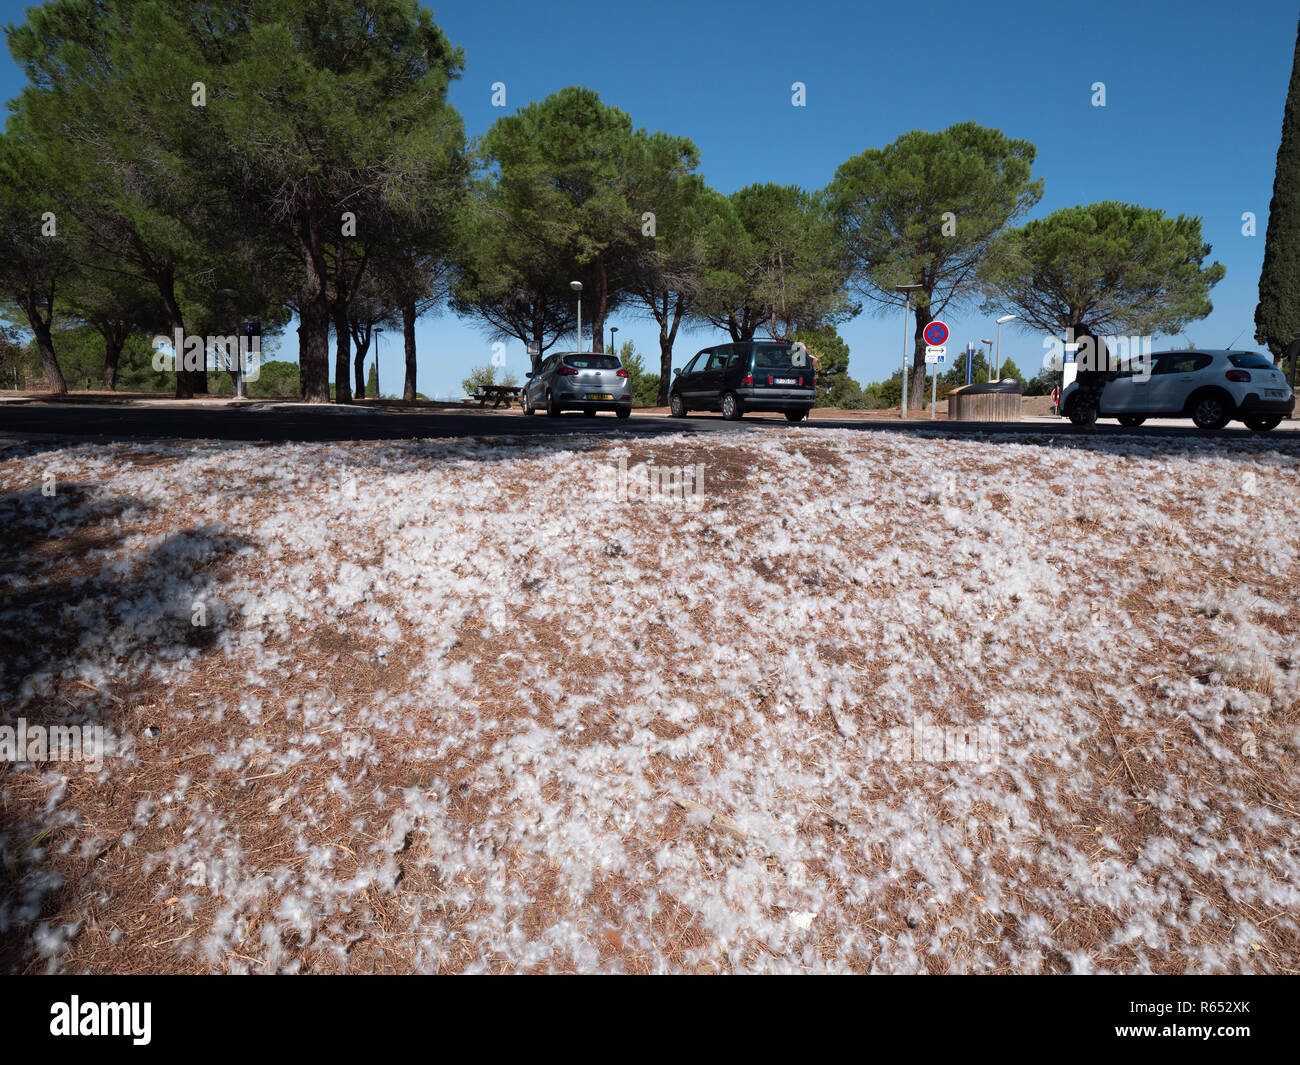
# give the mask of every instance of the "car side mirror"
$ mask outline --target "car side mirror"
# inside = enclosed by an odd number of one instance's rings
[[[524,375],[526,379],[532,378],[534,376],[533,372],[529,371],[531,372],[524,372],[526,373]]]
[[[674,376],[680,376],[681,372],[681,368],[674,368],[673,372]]]

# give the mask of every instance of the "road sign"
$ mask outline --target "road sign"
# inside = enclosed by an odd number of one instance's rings
[[[931,345],[926,347],[925,358],[926,365],[946,365],[946,346],[935,346]]]
[[[926,325],[923,334],[928,345],[936,347],[945,345],[949,335],[949,330],[946,324],[939,320],[935,320]]]

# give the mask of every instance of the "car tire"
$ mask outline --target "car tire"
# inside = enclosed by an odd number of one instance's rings
[[[1118,415],[1118,420],[1121,425],[1127,427],[1137,427],[1145,423],[1146,417],[1141,415],[1128,414]]]
[[[1075,402],[1071,404],[1067,415],[1071,423],[1077,426],[1088,426],[1094,424],[1098,417],[1098,412],[1095,406],[1090,403]]]
[[[619,407],[616,412],[616,416],[620,419],[626,419],[630,417],[631,413],[631,409],[626,407]]]
[[[680,418],[687,416],[688,410],[679,394],[673,393],[670,397],[670,413],[672,417]]]
[[[740,420],[743,416],[743,412],[739,399],[731,392],[727,392],[722,395],[720,404],[723,417],[726,420]]]
[[[794,411],[785,411],[785,416],[788,422],[795,423],[803,421],[807,416],[809,412],[802,410],[796,410]]]
[[[1248,429],[1257,432],[1264,432],[1273,430],[1282,422],[1282,415],[1258,415],[1242,418]]]
[[[1231,419],[1233,412],[1232,401],[1225,393],[1215,390],[1205,392],[1193,397],[1190,403],[1192,419],[1198,428],[1211,431],[1222,429]]]
[[[546,398],[547,403],[546,410],[548,417],[557,417],[561,414],[559,406],[556,403],[552,392],[548,390]]]
[[[521,395],[521,408],[525,416],[533,416],[537,414],[537,409],[532,406],[526,390]]]

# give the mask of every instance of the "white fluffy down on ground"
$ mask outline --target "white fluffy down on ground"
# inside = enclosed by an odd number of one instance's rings
[[[104,721],[111,745],[98,774],[65,763],[19,764],[3,775],[6,893],[0,919],[11,969],[151,971],[1295,971],[1300,968],[1296,588],[1300,456],[1266,439],[1239,443],[1111,438],[1079,447],[801,428],[693,438],[310,445],[114,445],[0,450],[0,516],[18,542],[5,566],[3,721]],[[621,498],[607,489],[620,464],[703,468],[698,499]]]

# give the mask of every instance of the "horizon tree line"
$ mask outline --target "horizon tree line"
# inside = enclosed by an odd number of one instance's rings
[[[333,336],[333,400],[364,396],[363,363],[378,328],[403,332],[405,399],[417,398],[415,321],[445,307],[479,322],[489,337],[525,343],[534,363],[576,328],[570,282],[581,281],[595,349],[603,350],[604,322],[616,309],[640,314],[658,324],[660,402],[666,402],[674,345],[683,326],[711,325],[736,340],[824,333],[865,309],[887,314],[902,307],[896,285],[915,284],[911,403],[919,407],[924,386],[924,326],[950,308],[974,301],[1011,310],[1027,323],[1057,334],[1172,332],[1210,312],[1209,290],[1223,275],[1194,218],[1112,201],[1075,207],[1024,223],[1043,193],[1032,144],[967,121],[936,132],[913,131],[843,162],[824,190],[759,182],[725,195],[706,184],[697,147],[687,138],[643,129],[588,88],[568,87],[500,118],[475,142],[446,96],[465,59],[415,0],[223,0],[197,7],[177,0],[51,0],[5,31],[10,52],[28,77],[0,141],[0,312],[30,332],[49,388],[66,390],[53,337],[61,323],[93,328],[104,341],[104,386],[114,388],[120,355],[132,333],[227,334],[238,319],[259,319],[270,334],[297,320],[301,397],[329,401]],[[207,374],[178,369],[174,386],[180,399],[207,391]]]

